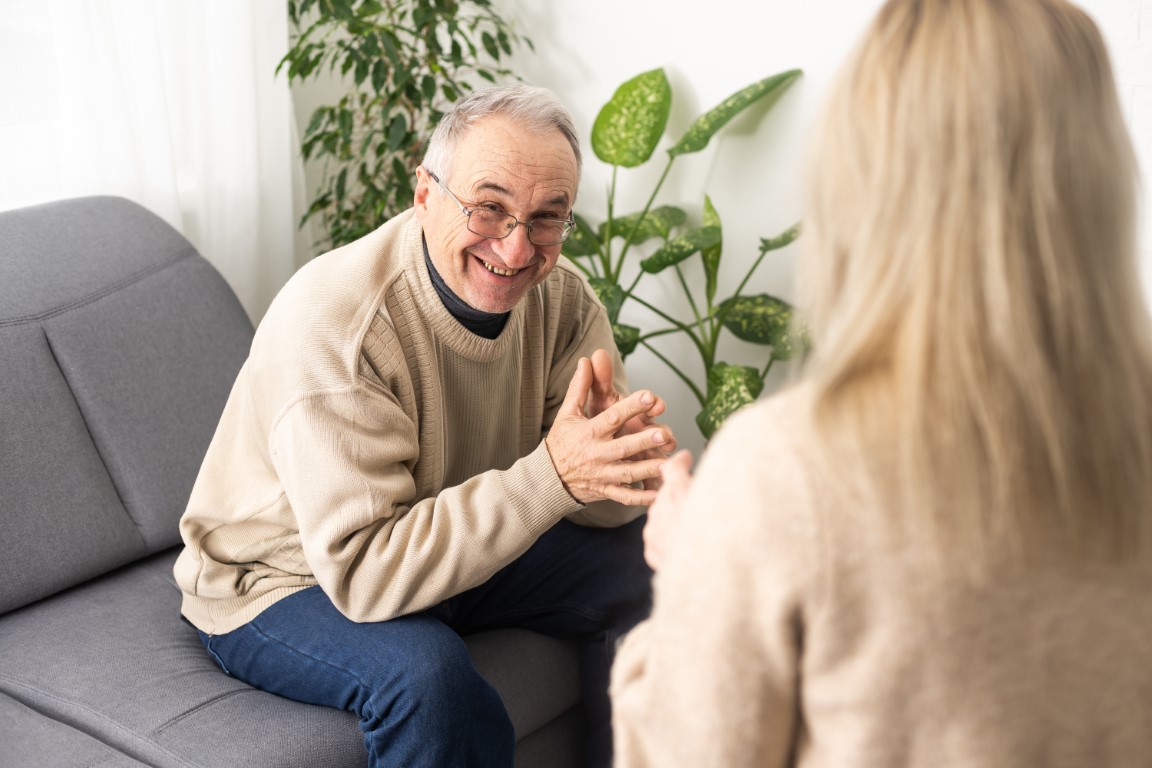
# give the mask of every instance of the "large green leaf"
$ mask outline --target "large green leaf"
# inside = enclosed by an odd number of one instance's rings
[[[606,309],[610,320],[614,323],[617,318],[625,297],[623,288],[618,284],[604,277],[591,277],[589,282],[594,291]]]
[[[674,238],[650,256],[641,262],[640,267],[646,273],[657,273],[667,268],[683,261],[696,252],[718,245],[721,240],[721,232],[719,226],[704,226]]]
[[[722,238],[713,246],[702,248],[701,253],[704,265],[706,284],[706,297],[708,306],[711,306],[717,289],[719,268],[722,250]],[[720,218],[718,213],[715,209],[709,196],[705,195],[703,215],[703,225],[708,226],[713,226],[722,231]]]
[[[640,336],[640,329],[636,327],[617,323],[613,323],[612,327],[614,339],[622,359],[626,358],[629,355],[635,350],[638,344]]]
[[[719,308],[724,326],[737,337],[743,340],[758,344],[775,346],[787,340],[792,318],[792,307],[787,302],[767,294],[760,294],[749,296],[734,296],[724,301]]]
[[[578,214],[573,215],[576,225],[563,245],[563,253],[569,257],[591,256],[599,253],[599,241],[596,233],[588,222]]]
[[[630,238],[630,242],[634,244],[642,243],[654,237],[668,239],[673,229],[683,224],[688,216],[683,209],[673,206],[660,206],[650,210],[640,219],[642,212],[637,212],[612,219],[612,236],[617,237]],[[607,223],[603,223],[598,230],[598,237],[603,241]],[[641,224],[633,236],[632,232],[638,220]]]
[[[710,438],[728,416],[740,408],[756,400],[763,389],[764,383],[757,370],[753,367],[732,365],[722,362],[716,362],[708,372],[708,392],[705,407],[696,417],[696,423],[705,438]]]
[[[656,69],[638,75],[620,86],[611,99],[599,112],[592,129],[591,142],[594,153],[601,160],[612,165],[631,168],[641,165],[650,158],[664,132],[671,106],[672,93],[663,69]]]
[[[706,147],[712,136],[734,117],[749,106],[763,98],[770,97],[770,107],[801,74],[801,69],[787,71],[764,79],[745,88],[729,96],[718,105],[697,119],[678,142],[668,150],[670,156],[696,152]]]

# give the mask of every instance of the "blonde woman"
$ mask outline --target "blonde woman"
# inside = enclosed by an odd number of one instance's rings
[[[692,480],[685,453],[669,461],[645,533],[648,559],[657,570],[654,614],[625,639],[612,674],[618,768],[641,766],[1149,766],[1152,755],[1152,347],[1134,254],[1135,163],[1104,44],[1090,17],[1064,0],[891,0],[884,5],[836,82],[814,147],[800,288],[815,348],[801,382],[733,417],[711,444]]]

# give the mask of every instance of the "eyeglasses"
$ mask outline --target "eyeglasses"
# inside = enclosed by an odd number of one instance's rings
[[[538,246],[548,246],[561,244],[569,235],[576,223],[571,218],[561,219],[540,217],[523,222],[507,212],[481,207],[467,208],[459,199],[434,173],[425,168],[428,174],[455,202],[466,217],[468,230],[483,237],[495,239],[504,239],[514,231],[518,224],[526,227],[529,241]]]

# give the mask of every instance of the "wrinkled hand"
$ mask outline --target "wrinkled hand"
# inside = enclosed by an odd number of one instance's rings
[[[692,479],[690,473],[693,458],[690,452],[682,451],[664,463],[661,468],[662,484],[655,500],[649,508],[643,534],[645,560],[654,571],[658,571],[666,561],[674,533],[682,523],[685,500],[691,488]]]
[[[588,414],[593,416],[606,410],[624,397],[614,389],[612,358],[605,350],[597,349],[591,357],[593,381],[587,407]],[[617,434],[635,434],[654,426],[661,426],[667,431],[668,441],[637,456],[644,459],[666,459],[676,448],[677,443],[673,432],[665,425],[660,425],[654,420],[665,412],[666,406],[664,399],[654,395],[655,401],[651,408],[646,412],[629,419]],[[644,489],[655,491],[659,489],[660,481],[658,477],[642,480]]]
[[[660,464],[667,459],[662,447],[676,445],[668,427],[652,423],[652,417],[664,411],[664,401],[644,389],[624,398],[617,394],[611,384],[611,359],[606,353],[599,349],[591,359],[581,358],[562,404],[545,442],[554,466],[566,489],[573,498],[584,504],[606,499],[629,505],[649,505],[656,496],[654,483],[658,482]]]

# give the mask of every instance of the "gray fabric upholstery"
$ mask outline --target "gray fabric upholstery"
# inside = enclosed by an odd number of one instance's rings
[[[303,705],[253,690],[219,671],[204,651],[193,628],[179,618],[179,591],[170,571],[178,549],[172,549],[5,616],[0,623],[0,691],[53,718],[68,723],[149,764],[160,766],[262,766],[267,755],[281,750],[296,757],[298,765],[358,765],[364,758],[355,716],[340,711]],[[530,735],[576,706],[579,696],[574,649],[568,644],[519,629],[473,635],[465,638],[478,668],[503,696],[518,735]],[[324,749],[325,760],[311,760],[315,749]],[[230,738],[221,739],[222,722]]]
[[[148,552],[156,552],[179,543],[177,524],[235,376],[245,358],[251,341],[250,323],[233,295],[215,287],[221,277],[200,257],[188,257],[124,286],[115,293],[45,321],[45,334],[127,512],[139,531]]]
[[[0,382],[0,561],[0,614],[99,574],[145,554],[144,542],[124,509],[68,387],[55,362],[42,328],[35,324],[0,326],[0,360],[4,361]],[[0,263],[7,257],[0,251]]]
[[[19,766],[40,766],[55,768],[148,768],[143,764],[62,723],[48,718],[5,696],[0,695],[0,723],[4,724],[4,741],[0,748],[0,766],[15,768]]]
[[[224,403],[252,338],[252,327],[228,286],[179,234],[144,209],[123,199],[104,197],[66,201],[0,214],[0,567],[0,768],[170,766],[188,767],[364,766],[367,762],[355,716],[345,712],[305,705],[255,690],[218,670],[179,613],[180,596],[171,573],[179,542],[177,523]],[[519,629],[465,638],[478,668],[500,692],[517,731],[517,766],[563,768],[579,763],[583,730],[574,646]]]
[[[0,466],[7,480],[0,488],[0,505],[19,512],[0,521],[0,611],[13,608],[178,542],[176,525],[236,373],[246,355],[252,332],[250,321],[221,277],[175,230],[139,206],[117,198],[94,198],[49,204],[0,214],[0,359],[9,361],[0,393],[0,416],[24,429],[4,429]]]

